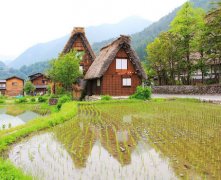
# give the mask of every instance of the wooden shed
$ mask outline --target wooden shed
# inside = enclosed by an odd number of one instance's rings
[[[24,90],[24,79],[21,78],[16,76],[12,76],[12,77],[6,79],[6,91],[5,95],[10,96],[14,96],[23,95],[24,93],[23,88]]]
[[[75,50],[79,52],[84,52],[84,54],[81,62],[80,63],[80,69],[83,73],[84,76],[87,72],[89,68],[95,59],[95,55],[86,37],[84,28],[82,27],[75,27],[73,30],[71,35],[69,39],[62,52],[62,54],[65,54],[71,51],[71,50]],[[83,91],[84,91],[86,83],[83,79],[79,79],[77,83],[73,85],[73,96],[75,99],[79,99],[81,96]]]
[[[99,55],[92,64],[87,72],[85,76],[85,80],[87,80],[87,95],[102,95],[123,96],[127,96],[132,94],[136,91],[136,87],[142,84],[142,80],[146,79],[147,77],[141,65],[139,58],[136,53],[131,46],[131,40],[129,36],[120,35],[120,37],[107,46],[102,48]]]

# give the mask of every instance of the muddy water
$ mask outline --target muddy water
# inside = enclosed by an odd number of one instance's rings
[[[147,138],[142,138],[134,128],[125,126],[123,124],[119,126],[119,125],[90,122],[78,119],[55,128],[51,131],[36,135],[14,146],[9,153],[9,158],[14,164],[22,169],[27,173],[38,179],[56,180],[57,179],[92,179],[96,180],[111,179],[160,179],[177,179],[173,171],[170,167],[168,159],[159,155],[148,143]],[[126,117],[127,121],[132,118]]]

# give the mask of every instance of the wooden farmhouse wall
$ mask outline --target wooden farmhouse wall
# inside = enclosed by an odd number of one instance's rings
[[[132,95],[136,90],[136,87],[142,84],[142,80],[141,79],[136,73],[136,71],[134,65],[129,59],[124,49],[121,49],[117,54],[115,58],[104,75],[103,76],[101,80],[101,92],[103,95],[122,96]],[[116,67],[116,59],[118,59],[119,58],[123,58],[128,59],[127,64],[127,70],[117,70]],[[131,86],[123,86],[123,78],[131,78]]]
[[[14,77],[14,78],[7,79],[6,84],[6,95],[9,96],[14,96],[23,95],[24,81],[18,78]]]

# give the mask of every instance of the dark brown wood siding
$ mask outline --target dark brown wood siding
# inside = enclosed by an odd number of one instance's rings
[[[108,69],[103,76],[101,80],[101,90],[99,94],[117,96],[126,96],[131,95],[136,91],[136,87],[142,84],[142,81],[140,77],[136,74],[136,69],[135,71],[134,65],[128,58],[127,54],[126,53],[122,48],[117,54],[115,58],[111,64]],[[118,58],[124,58],[128,59],[127,63],[127,70],[117,70],[116,67],[116,59]],[[123,78],[131,78],[131,86],[127,87],[123,86]],[[97,83],[93,83],[93,85],[95,84]],[[96,94],[98,94],[97,91]]]
[[[79,36],[75,41],[72,47],[75,50],[79,52],[84,52],[84,55],[81,62],[80,63],[81,66],[83,66],[84,72],[83,72],[85,75],[91,65],[93,61],[89,54],[88,50],[87,52],[83,44],[84,43],[83,41]]]

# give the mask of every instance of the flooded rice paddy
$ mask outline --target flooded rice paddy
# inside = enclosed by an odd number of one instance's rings
[[[0,130],[7,129],[21,125],[25,124],[27,122],[40,116],[40,115],[36,113],[29,110],[24,110],[19,108],[19,106],[18,106],[13,110],[12,108],[16,107],[13,104],[13,107],[9,106],[8,107],[4,107],[0,108]]]
[[[160,103],[156,102],[146,103],[122,103],[87,105],[80,105],[77,117],[65,123],[50,130],[39,133],[32,136],[13,146],[9,153],[9,159],[26,173],[31,175],[36,179],[116,179],[178,179],[182,178],[193,179],[217,179],[221,178],[221,115],[220,106],[193,102],[166,101]]]

